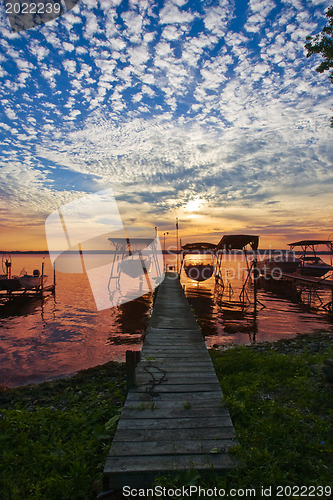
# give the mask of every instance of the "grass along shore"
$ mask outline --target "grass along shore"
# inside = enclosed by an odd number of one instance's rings
[[[234,450],[239,466],[222,478],[212,472],[211,478],[202,478],[194,471],[179,475],[178,484],[196,484],[203,487],[236,488],[254,488],[259,492],[261,487],[292,486],[320,485],[332,487],[333,453],[333,385],[328,382],[330,374],[330,362],[333,358],[333,336],[326,332],[316,332],[310,335],[303,335],[273,343],[262,343],[251,346],[232,346],[222,351],[212,350],[211,354],[237,434],[239,443]],[[32,499],[59,500],[92,500],[102,488],[102,471],[126,394],[124,364],[110,363],[80,372],[71,378],[0,391],[0,500]],[[175,486],[175,481],[165,477],[157,479],[158,484]]]

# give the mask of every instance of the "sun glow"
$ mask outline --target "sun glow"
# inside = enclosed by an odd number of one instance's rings
[[[188,212],[194,212],[199,210],[202,206],[204,202],[203,200],[199,198],[196,198],[189,201],[188,202],[185,206],[184,209]]]

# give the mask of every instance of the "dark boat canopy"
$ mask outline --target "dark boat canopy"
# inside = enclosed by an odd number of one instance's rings
[[[207,250],[209,249],[214,250],[216,249],[216,245],[211,243],[201,242],[197,242],[199,243],[190,243],[183,245],[182,244],[182,249],[185,250],[189,251],[202,250]]]
[[[302,240],[300,241],[288,244],[291,248],[293,248],[297,246],[305,247],[310,246],[322,245],[326,245],[330,247],[332,247],[332,243],[331,241],[323,240]]]
[[[142,250],[146,247],[148,246],[155,241],[154,238],[118,238],[114,237],[116,238],[108,238],[109,241],[115,246],[119,249],[124,249],[128,247],[133,251],[137,251]]]
[[[226,251],[237,250],[243,250],[247,245],[251,245],[252,250],[257,250],[259,243],[259,236],[247,235],[224,235],[218,244],[216,249],[228,250]]]

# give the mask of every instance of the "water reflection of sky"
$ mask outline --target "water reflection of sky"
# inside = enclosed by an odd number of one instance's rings
[[[98,312],[96,308],[88,280],[86,275],[56,273],[56,295],[47,297],[44,301],[37,298],[0,307],[0,385],[19,385],[67,375],[82,369],[97,365],[111,360],[124,361],[126,349],[139,349],[149,316],[152,299],[149,294],[136,300],[113,308]],[[40,269],[43,256],[29,255],[30,256],[18,255],[13,258],[13,274],[18,274],[24,266],[29,273],[36,268]],[[52,282],[53,271],[48,258],[44,258],[45,266],[48,282]]]
[[[138,299],[110,309],[97,312],[87,277],[82,274],[67,274],[57,273],[57,284],[55,297],[50,296],[43,300],[33,299],[0,306],[0,385],[19,385],[67,375],[82,369],[104,363],[111,360],[123,361],[127,349],[139,350],[151,310],[152,296],[148,294]],[[225,282],[224,292],[217,286],[213,277],[200,283],[191,280],[182,272],[181,281],[187,297],[206,338],[207,346],[235,343],[239,344],[257,341],[273,340],[319,329],[333,330],[326,316],[310,313],[300,305],[281,295],[259,288],[258,299],[265,307],[258,306],[257,318],[253,314],[253,306],[243,309],[239,306],[239,296],[243,279],[245,275],[246,263],[238,258],[225,261],[223,267]],[[36,268],[41,269],[42,255],[16,255],[13,260],[13,274],[19,273],[24,266],[29,273]],[[45,258],[45,268],[51,282],[53,273],[49,261]],[[175,258],[168,258],[168,264],[176,266]],[[253,298],[253,290],[248,288],[249,299]],[[198,260],[203,258],[199,256],[191,259]]]
[[[241,344],[254,342],[271,341],[295,335],[299,333],[309,333],[317,329],[333,330],[332,324],[330,324],[327,315],[310,312],[304,305],[291,296],[287,297],[284,289],[271,291],[261,284],[258,288],[258,295],[257,313],[255,317],[253,304],[254,298],[253,286],[251,284],[245,289],[249,300],[245,301],[244,308],[240,301],[240,295],[244,281],[247,275],[247,264],[244,257],[231,254],[223,257],[221,270],[224,282],[224,289],[216,283],[214,277],[202,282],[195,282],[187,277],[186,273],[182,271],[181,279],[185,292],[200,325],[206,337],[207,346],[228,344],[232,343]],[[211,262],[211,256],[193,255],[186,257],[185,262]],[[330,301],[330,292],[324,290],[319,293],[324,303]],[[304,301],[307,296],[303,295]]]

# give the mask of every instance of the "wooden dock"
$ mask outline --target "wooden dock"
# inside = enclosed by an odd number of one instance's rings
[[[308,290],[314,292],[314,296],[319,300],[319,304],[318,309],[322,309],[331,314],[333,313],[333,280],[328,278],[319,278],[310,276],[300,275],[296,273],[292,274],[283,273],[278,279],[271,278],[271,281],[277,286],[282,286],[286,283],[292,284],[294,286],[298,286],[302,290]],[[322,301],[317,292],[322,289],[330,290],[331,294],[331,299],[329,302],[325,303]],[[313,299],[312,293],[309,293],[309,305]]]
[[[292,281],[304,284],[315,286],[319,288],[328,288],[332,290],[333,288],[333,279],[318,278],[310,276],[306,276],[295,274],[291,274],[283,273],[282,275],[282,279],[286,279]]]
[[[51,293],[55,293],[55,286],[54,284],[45,286],[43,288],[23,289],[11,291],[3,290],[0,291],[0,302],[5,299],[10,300],[21,299],[35,297],[43,297]]]
[[[235,466],[228,452],[229,448],[236,443],[235,433],[228,410],[222,402],[223,395],[201,332],[187,301],[176,273],[167,273],[165,278],[159,289],[145,338],[140,361],[136,370],[136,387],[130,389],[123,409],[104,470],[104,490],[117,490],[126,485],[133,487],[148,487],[158,475],[175,474],[188,469],[195,469],[202,473],[216,471],[220,473]]]

